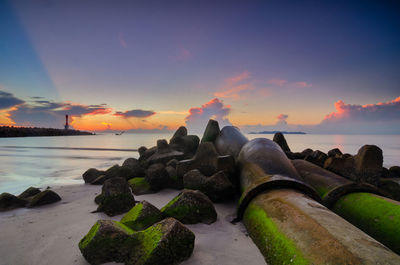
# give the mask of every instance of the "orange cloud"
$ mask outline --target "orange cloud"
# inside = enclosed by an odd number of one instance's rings
[[[243,72],[237,75],[230,77],[224,80],[228,84],[234,84],[247,79],[251,77],[251,76],[250,72],[246,71]]]
[[[244,95],[240,95],[240,93],[245,91],[252,90],[255,88],[250,84],[243,84],[241,85],[235,86],[219,92],[215,92],[214,95],[214,96],[218,97],[227,98],[231,98],[237,100],[244,97],[242,96]]]

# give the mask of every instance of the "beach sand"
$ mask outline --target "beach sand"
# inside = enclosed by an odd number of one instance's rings
[[[98,219],[107,219],[120,220],[122,216],[109,217],[101,213],[90,213],[98,207],[93,201],[96,195],[101,192],[101,186],[96,186],[82,184],[66,186],[51,187],[62,197],[62,201],[53,204],[32,209],[19,209],[0,213],[0,265],[55,265],[88,264],[79,251],[78,244],[80,240]],[[247,235],[244,227],[240,222],[234,225],[229,222],[235,214],[235,202],[221,204],[215,204],[218,215],[218,221],[210,225],[203,224],[187,225],[196,235],[194,252],[188,260],[182,263],[186,265],[205,264],[210,265],[241,264],[252,265],[265,264],[263,257],[255,245]],[[160,208],[180,192],[168,189],[155,194],[135,196],[136,200],[146,200]]]

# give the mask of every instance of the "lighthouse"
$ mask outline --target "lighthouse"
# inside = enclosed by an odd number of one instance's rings
[[[68,115],[64,116],[66,117],[66,121],[64,127],[65,130],[68,130],[69,128],[68,119]]]

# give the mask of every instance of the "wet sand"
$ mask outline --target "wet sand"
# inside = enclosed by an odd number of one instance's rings
[[[32,209],[19,209],[0,213],[0,265],[28,264],[33,265],[55,265],[88,264],[79,251],[78,243],[96,221],[100,219],[107,219],[120,220],[122,215],[111,217],[101,213],[90,213],[98,207],[93,201],[95,196],[101,192],[101,186],[94,186],[81,184],[56,187],[51,188],[62,197],[62,201],[53,204]],[[215,204],[218,215],[218,221],[210,225],[200,224],[186,226],[196,234],[195,247],[192,256],[181,264],[190,265],[200,264],[215,265],[242,264],[251,265],[266,264],[260,252],[248,236],[242,224],[238,223],[234,225],[230,223],[235,211],[235,202],[220,204]],[[173,190],[164,190],[155,194],[135,196],[136,200],[146,200],[160,208],[180,192]]]

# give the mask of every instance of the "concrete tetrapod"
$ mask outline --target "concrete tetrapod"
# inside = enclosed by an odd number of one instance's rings
[[[240,178],[243,194],[239,205],[238,218],[243,211],[243,221],[249,234],[260,250],[269,264],[400,264],[400,257],[316,201],[311,198],[317,196],[312,188],[305,184],[293,166],[279,146],[271,140],[258,138],[247,143],[242,147],[237,159],[241,169]],[[218,151],[230,149],[224,146],[224,140],[222,136],[216,139]],[[229,138],[226,143],[236,142],[234,138]],[[263,183],[274,183],[268,185]]]
[[[400,254],[400,202],[384,197],[378,195],[379,191],[372,185],[366,184],[355,183],[324,169],[303,160],[293,160],[292,162],[296,169],[306,182],[315,188],[324,201],[324,204],[338,214],[395,252]]]

